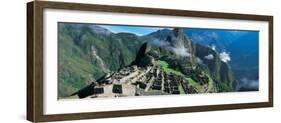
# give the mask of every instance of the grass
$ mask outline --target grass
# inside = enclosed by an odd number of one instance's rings
[[[210,75],[207,75],[209,80],[208,83],[208,92],[212,92],[215,91],[214,88],[214,82],[212,78],[211,79]]]
[[[64,97],[59,97],[59,101],[61,99],[78,99],[80,98],[76,95],[72,96]]]
[[[194,87],[198,92],[202,92],[200,91],[203,90],[202,86],[195,81],[191,78],[185,77],[185,78],[189,83],[192,87]]]
[[[164,72],[168,74],[174,74],[180,76],[184,76],[184,74],[182,74],[182,73],[171,68],[169,68],[169,64],[167,62],[159,60],[158,61],[157,59],[156,64],[160,65]]]
[[[186,94],[182,86],[182,85],[181,83],[178,87],[180,92],[180,94]]]

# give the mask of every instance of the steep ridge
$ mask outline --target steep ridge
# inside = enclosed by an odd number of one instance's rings
[[[137,38],[138,36],[128,33],[119,33],[115,34],[106,29],[96,25],[92,26],[91,25],[59,23],[58,43],[59,47],[58,56],[59,54],[59,93],[58,97],[65,97],[88,85],[98,79],[110,72],[116,71],[130,64],[135,58],[137,52],[139,48],[143,42]]]

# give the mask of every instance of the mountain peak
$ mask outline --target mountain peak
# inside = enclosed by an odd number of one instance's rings
[[[181,28],[174,28],[173,32],[176,37],[177,37],[185,35],[184,30]]]
[[[160,29],[155,32],[159,33],[167,33],[171,32],[171,30],[166,28],[162,29]]]
[[[91,26],[92,31],[98,34],[110,35],[112,32],[107,29],[100,26],[94,25]]]
[[[177,47],[175,48],[184,47],[188,45],[187,43],[189,42],[189,41],[185,33],[184,34],[184,30],[181,28],[174,28],[173,31],[173,36],[171,37],[169,42],[173,45],[171,46]]]

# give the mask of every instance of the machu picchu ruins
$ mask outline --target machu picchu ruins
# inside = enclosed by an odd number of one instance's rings
[[[203,45],[195,41],[193,37],[188,36],[188,29],[178,27],[172,28],[158,29],[144,36],[139,36],[129,32],[116,33],[112,32],[101,26],[67,24],[59,24],[60,32],[59,30],[60,37],[58,69],[58,99],[79,99],[106,98],[113,98],[139,96],[170,95],[184,95],[210,93],[231,92],[252,90],[254,91],[259,88],[253,88],[245,87],[241,85],[242,78],[238,79],[232,66],[228,62],[231,58],[222,59],[223,56],[226,57],[230,54],[223,50],[218,52],[212,45]],[[257,74],[253,72],[253,80],[258,80]],[[71,47],[63,47],[63,45],[71,45]]]
[[[129,96],[152,95],[158,95],[181,94],[191,94],[198,93],[196,89],[189,85],[189,81],[179,76],[172,74],[167,74],[161,69],[159,65],[154,64],[150,64],[145,67],[139,67],[136,65],[129,66],[122,69],[118,72],[111,73],[105,76],[98,81],[94,82],[85,88],[76,93],[80,98],[86,98],[109,97],[121,97]],[[201,85],[206,84],[207,86],[208,81],[205,76],[200,75],[202,76],[196,76]]]

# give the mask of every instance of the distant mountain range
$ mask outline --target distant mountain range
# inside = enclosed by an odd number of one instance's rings
[[[218,53],[225,53],[229,58],[229,63],[237,79],[239,86],[237,86],[238,91],[243,85],[243,90],[258,90],[258,68],[259,62],[258,64],[259,59],[258,55],[259,51],[259,33],[256,31],[246,31],[238,30],[240,31],[230,30],[206,29],[202,29],[184,28],[184,32],[192,42],[197,43],[204,46],[209,47]],[[147,35],[143,36],[143,39],[149,41],[153,41],[157,44],[159,40],[164,40],[165,35],[168,35],[172,33],[172,30],[168,29],[162,29]],[[153,37],[156,37],[157,40],[153,39]],[[246,84],[245,80],[249,80]],[[159,44],[162,45],[164,44]]]
[[[203,89],[205,85],[195,85],[199,90],[209,92],[225,92],[241,90],[247,91],[256,90],[256,85],[245,83],[246,80],[251,80],[251,82],[258,79],[257,57],[258,47],[250,42],[258,39],[258,35],[250,33],[241,33],[238,37],[235,33],[220,31],[208,31],[192,29],[186,29],[176,28],[172,30],[168,29],[164,29],[156,31],[144,36],[138,36],[132,33],[114,33],[100,26],[88,24],[81,24],[59,23],[58,43],[59,49],[58,55],[59,55],[59,77],[58,88],[59,92],[58,97],[66,97],[72,94],[103,77],[109,73],[115,72],[127,66],[134,64],[142,65],[148,59],[152,58],[159,61],[167,63],[172,69],[182,74],[196,83],[198,76],[187,76],[190,71],[207,76],[212,83],[208,83],[211,89]],[[222,52],[230,54],[231,60],[223,61],[221,57],[223,56]],[[246,58],[253,58],[247,62]],[[248,49],[239,48],[244,46]],[[142,50],[148,51],[143,52]]]
[[[240,86],[237,86],[237,90],[243,86],[242,90],[258,90],[258,67],[259,55],[258,57],[259,51],[259,33],[256,31],[235,31],[231,30],[227,31],[223,30],[218,30],[198,29],[185,29],[185,33],[190,37],[192,41],[203,45],[206,46],[210,47],[217,52],[224,52],[228,53],[231,59],[229,63],[234,73],[240,84]],[[249,80],[246,83],[245,80]]]
[[[199,73],[203,72],[213,80],[215,84],[211,86],[217,86],[215,93],[216,92],[224,92],[233,91],[236,85],[235,78],[231,69],[229,65],[221,60],[219,54],[210,48],[206,46],[193,42],[185,33],[183,29],[179,28],[175,28],[172,30],[163,29],[165,30],[159,30],[148,35],[142,37],[143,40],[154,47],[158,47],[158,50],[150,53],[153,57],[158,56],[160,60],[163,60],[169,64],[173,68],[178,71],[179,71],[185,75],[187,75],[194,69],[199,69]],[[170,51],[175,54],[169,54],[161,53],[163,48]],[[163,55],[156,55],[161,54]]]

